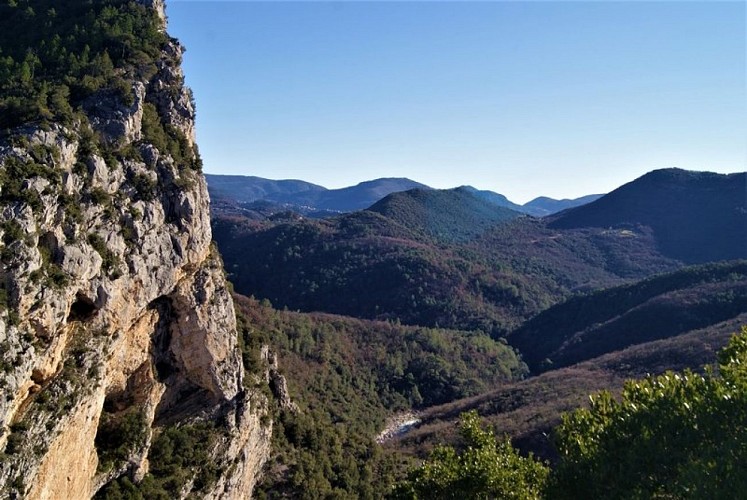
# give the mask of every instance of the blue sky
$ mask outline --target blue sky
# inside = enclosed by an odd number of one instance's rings
[[[608,191],[655,168],[672,167],[723,172],[747,171],[747,102],[745,58],[745,2],[257,2],[169,0],[166,5],[170,32],[186,46],[184,69],[197,101],[197,136],[207,173],[255,175],[275,179],[298,178],[333,188],[379,177],[407,177],[440,189],[467,184],[501,193],[520,203],[541,195],[563,198]]]

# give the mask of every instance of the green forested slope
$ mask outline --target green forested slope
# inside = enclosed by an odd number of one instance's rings
[[[274,426],[275,454],[261,490],[270,496],[282,493],[293,497],[322,498],[334,491],[346,495],[359,494],[363,498],[381,498],[398,467],[398,459],[383,453],[373,440],[384,427],[385,420],[395,412],[442,403],[477,394],[494,386],[520,379],[526,374],[526,368],[511,348],[482,334],[429,328],[410,327],[388,322],[375,322],[322,314],[308,314],[274,310],[266,303],[234,295],[239,314],[247,368],[256,372],[261,364],[257,358],[262,345],[269,345],[277,354],[281,371],[287,377],[290,394],[300,411],[277,411]]]
[[[400,319],[403,323],[483,331],[499,338],[528,318],[576,292],[614,285],[678,267],[678,263],[657,253],[650,232],[586,229],[558,231],[548,228],[542,221],[525,217],[484,226],[480,236],[469,241],[449,242],[427,233],[425,222],[402,215],[395,218],[373,211],[363,211],[322,221],[287,217],[264,221],[252,221],[246,218],[213,214],[213,233],[232,281],[240,293],[269,299],[275,306],[306,311],[323,311],[371,319]]]
[[[500,386],[476,396],[428,408],[422,414],[424,424],[386,447],[422,457],[438,442],[455,442],[456,421],[461,413],[474,410],[500,434],[505,433],[511,437],[514,444],[524,451],[531,451],[554,462],[558,458],[552,431],[561,421],[561,414],[586,405],[590,394],[604,390],[619,391],[626,379],[661,374],[669,370],[694,370],[699,372],[716,361],[716,354],[747,321],[746,313],[732,319],[663,339],[639,344],[567,367],[553,369],[517,382]]]
[[[438,242],[452,243],[470,241],[494,226],[522,216],[519,212],[495,204],[480,198],[466,188],[458,188],[450,190],[430,190],[418,189],[392,194],[372,205],[368,210],[382,215],[406,227],[416,233],[429,237]]]

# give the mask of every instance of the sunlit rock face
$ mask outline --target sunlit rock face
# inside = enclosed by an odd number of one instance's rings
[[[70,124],[25,124],[0,137],[0,172],[27,172],[19,196],[2,202],[0,209],[0,236],[2,256],[0,299],[0,449],[6,452],[0,463],[0,496],[7,498],[87,498],[124,475],[137,484],[152,467],[152,444],[165,429],[208,422],[214,437],[206,445],[213,474],[208,481],[196,481],[199,471],[187,475],[179,496],[194,494],[207,498],[248,498],[269,452],[270,424],[263,417],[264,399],[247,391],[237,340],[234,309],[220,260],[210,245],[209,201],[194,145],[194,108],[180,68],[182,49],[174,39],[165,45],[151,77],[132,80],[129,101],[106,89],[91,96],[81,106],[83,116]],[[181,141],[180,155],[153,143],[146,122],[154,110],[162,126]],[[107,429],[137,431],[128,446],[113,458],[102,436]],[[165,21],[163,1],[142,0],[161,20]]]

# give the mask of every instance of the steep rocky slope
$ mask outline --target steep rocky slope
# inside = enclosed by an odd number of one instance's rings
[[[105,86],[74,105],[76,113],[66,124],[45,120],[15,126],[0,136],[0,232],[2,259],[0,301],[0,451],[0,497],[89,498],[118,479],[137,484],[144,479],[178,498],[197,492],[203,498],[247,498],[268,452],[271,429],[264,398],[249,391],[237,345],[234,309],[219,259],[210,244],[209,202],[194,143],[194,109],[180,69],[182,47],[167,36],[149,74],[114,67],[129,92],[119,93]],[[184,468],[169,478],[152,454],[157,441],[175,429],[188,434],[199,428],[207,463]],[[141,0],[147,9],[125,2],[109,2],[112,9],[125,8],[164,23],[163,2]],[[65,16],[65,7],[58,7],[57,16]],[[201,468],[210,463],[210,475]]]

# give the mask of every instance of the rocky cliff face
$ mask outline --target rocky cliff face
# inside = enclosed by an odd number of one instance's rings
[[[198,437],[204,464],[185,464],[168,486],[177,497],[248,498],[269,450],[270,425],[264,398],[248,390],[237,342],[234,310],[219,259],[211,247],[208,197],[194,145],[194,110],[180,70],[181,48],[174,39],[164,46],[153,76],[127,79],[130,98],[102,89],[86,99],[73,125],[33,124],[15,128],[0,137],[0,172],[22,184],[12,196],[3,185],[0,225],[2,264],[0,271],[0,403],[0,496],[15,498],[88,498],[126,476],[131,483],[167,476],[162,462],[183,451],[167,439],[171,432]],[[163,18],[163,1],[141,0]]]

